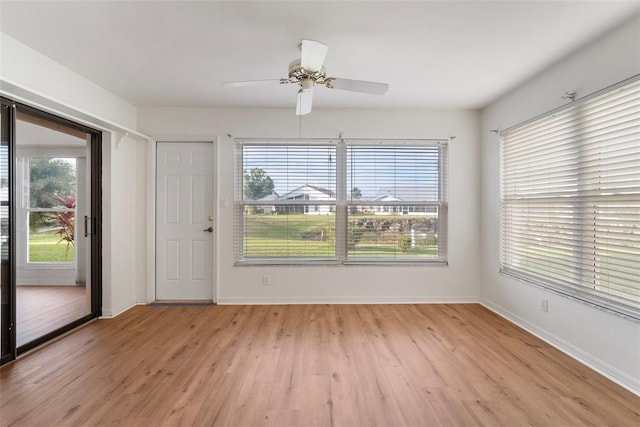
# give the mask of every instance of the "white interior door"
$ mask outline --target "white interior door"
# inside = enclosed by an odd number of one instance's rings
[[[159,142],[157,146],[156,246],[156,300],[183,300],[212,301],[213,295],[213,143]]]

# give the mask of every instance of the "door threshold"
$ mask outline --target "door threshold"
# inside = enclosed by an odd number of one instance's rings
[[[148,304],[150,306],[208,306],[215,305],[214,301],[206,300],[157,300]]]

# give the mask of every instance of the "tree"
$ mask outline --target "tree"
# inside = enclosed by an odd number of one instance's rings
[[[76,182],[75,171],[72,164],[61,159],[51,158],[30,158],[30,205],[34,208],[50,208],[59,204],[59,200],[56,200],[55,195],[66,197],[75,197],[76,189]]]
[[[272,180],[262,168],[251,168],[249,173],[245,173],[243,177],[244,193],[246,198],[250,200],[257,200],[271,194],[274,188],[274,184]]]
[[[73,164],[62,159],[56,158],[32,158],[29,160],[30,202],[30,207],[35,208],[50,208],[59,206],[61,202],[57,197],[68,198],[76,198],[76,179],[75,168]],[[29,216],[31,226],[40,225],[45,225],[49,219],[46,214],[38,212],[32,212]]]
[[[361,190],[357,187],[353,187],[351,191],[351,200],[358,199],[362,196]],[[356,214],[357,212],[357,207],[353,205],[352,204],[349,208],[349,214]]]

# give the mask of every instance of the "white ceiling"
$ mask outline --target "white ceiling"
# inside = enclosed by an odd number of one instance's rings
[[[299,56],[298,45],[302,38],[318,40],[330,46],[325,65],[329,76],[390,83],[390,90],[385,96],[376,96],[316,87],[313,108],[480,108],[546,67],[629,18],[639,10],[640,1],[409,1],[359,1],[217,2],[209,1],[13,2],[1,0],[0,5],[0,30],[93,81],[136,106],[249,107],[294,107],[297,88],[291,85],[231,89],[220,87],[223,81],[263,79],[286,77],[288,63]]]
[[[16,144],[20,146],[50,146],[67,147],[71,146],[86,147],[87,143],[85,139],[78,138],[67,133],[55,130],[18,119],[16,122]],[[60,130],[65,127],[59,126]]]

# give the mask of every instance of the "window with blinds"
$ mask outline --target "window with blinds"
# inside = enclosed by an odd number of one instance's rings
[[[0,145],[0,260],[8,260],[9,254],[9,209],[10,205],[9,196],[9,143],[7,135],[8,130],[2,129],[2,138],[4,139]]]
[[[302,260],[307,259],[330,260],[335,258],[336,166],[336,143],[332,141],[301,141],[295,144],[272,141],[244,141],[238,145],[238,158],[236,184],[236,237],[237,259],[242,260]]]
[[[446,143],[442,141],[347,141],[347,223],[348,259],[375,260],[379,257],[404,260],[421,259],[446,260],[445,232],[446,210]]]
[[[537,284],[636,318],[640,318],[640,79],[590,96],[552,113],[501,133],[502,164],[501,183],[501,272]]]
[[[239,140],[236,145],[235,212],[235,250],[237,263],[276,263],[280,264],[316,262],[329,263],[408,261],[446,262],[446,203],[447,141],[407,141],[315,140],[303,141]]]

